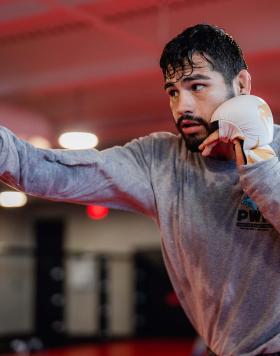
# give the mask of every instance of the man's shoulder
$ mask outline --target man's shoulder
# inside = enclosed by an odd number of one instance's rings
[[[171,132],[164,131],[160,131],[158,132],[154,132],[149,134],[147,137],[149,137],[154,140],[159,140],[159,141],[163,140],[165,141],[167,140],[174,141],[178,142],[180,138],[178,134],[175,134]]]
[[[180,135],[169,132],[161,131],[163,132],[153,132],[146,136],[137,138],[137,141],[144,145],[153,145],[161,146],[165,147],[171,145],[177,146],[181,141],[182,140],[180,136]]]
[[[180,136],[170,132],[153,132],[146,136],[135,139],[131,141],[127,144],[125,146],[130,149],[134,150],[139,148],[147,157],[149,156],[158,159],[167,159],[167,157],[174,159],[181,151],[182,147],[185,147],[182,144],[182,139]]]

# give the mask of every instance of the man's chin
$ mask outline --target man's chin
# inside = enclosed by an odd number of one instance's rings
[[[187,149],[191,151],[192,152],[200,152],[199,148],[198,148],[202,142],[206,139],[206,135],[205,137],[187,136],[183,135],[182,136],[185,142]]]

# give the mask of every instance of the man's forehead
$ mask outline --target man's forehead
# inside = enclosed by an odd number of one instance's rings
[[[167,72],[165,77],[165,81],[169,81],[167,82],[173,81],[175,82],[179,80],[184,77],[184,78],[193,75],[191,74],[202,73],[208,73],[213,70],[213,69],[209,62],[203,56],[196,54],[194,54],[192,58],[192,64],[191,64],[186,60],[183,66],[179,66],[175,68],[170,65],[167,68]]]
[[[165,83],[175,83],[185,79],[188,78],[192,79],[199,78],[203,79],[203,77],[205,77],[204,79],[210,79],[212,69],[207,66],[208,65],[204,65],[202,66],[198,66],[192,67],[188,66],[187,68],[179,68],[172,72],[170,72],[166,75],[165,79]]]

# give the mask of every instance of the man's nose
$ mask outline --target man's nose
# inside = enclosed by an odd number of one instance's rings
[[[190,115],[194,115],[195,109],[194,100],[191,94],[187,92],[184,92],[179,96],[177,110],[177,114],[180,116],[188,114]]]

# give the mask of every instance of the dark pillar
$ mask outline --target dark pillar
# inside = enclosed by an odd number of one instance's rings
[[[62,219],[44,219],[35,222],[35,243],[36,247],[35,251],[36,259],[36,286],[35,309],[35,328],[37,336],[43,341],[45,347],[57,346],[63,344],[64,334],[64,277],[63,254],[63,243],[64,225]]]

